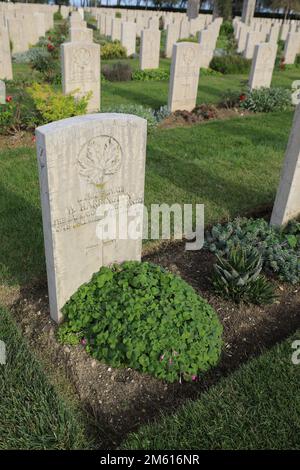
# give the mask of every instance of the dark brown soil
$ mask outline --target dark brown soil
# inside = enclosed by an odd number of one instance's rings
[[[300,327],[300,292],[298,288],[276,283],[278,299],[273,305],[263,307],[243,305],[238,306],[215,296],[212,292],[210,280],[214,260],[213,255],[203,250],[196,252],[184,251],[184,244],[180,242],[166,245],[144,257],[144,260],[152,261],[168,268],[173,272],[179,274],[188,282],[215,308],[224,327],[224,346],[221,360],[218,366],[202,377],[198,383],[168,384],[130,369],[114,369],[91,358],[81,346],[72,347],[61,345],[55,339],[56,326],[49,318],[49,313],[46,282],[25,289],[8,305],[32,347],[42,359],[67,376],[72,383],[81,402],[93,419],[99,442],[101,448],[111,448],[117,446],[129,432],[137,429],[141,424],[159,416],[161,411],[172,411],[189,399],[195,399],[205,390],[245,362],[286,337]]]
[[[176,111],[170,115],[160,123],[159,127],[164,128],[169,128],[190,126],[196,124],[200,124],[205,123],[212,120],[222,120],[229,119],[235,117],[243,117],[253,113],[249,111],[238,108],[231,108],[219,107],[211,105],[202,104],[198,106],[193,110],[191,112],[183,110],[184,111]]]

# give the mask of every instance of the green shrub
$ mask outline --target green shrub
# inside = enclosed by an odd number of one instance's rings
[[[117,41],[113,42],[108,42],[101,47],[101,58],[104,60],[111,59],[115,59],[126,58],[127,54],[126,53],[126,49]]]
[[[48,49],[39,48],[34,54],[31,58],[31,65],[32,69],[36,70],[40,73],[42,80],[49,83],[58,84],[61,82],[61,68],[60,63],[51,53],[46,50]]]
[[[158,123],[159,123],[165,119],[171,114],[169,110],[167,105],[163,105],[165,106],[162,106],[157,110],[154,111],[154,116]]]
[[[223,22],[220,29],[220,34],[218,35],[223,36],[229,38],[234,34],[234,28],[232,22],[227,20],[228,21],[223,21]]]
[[[221,349],[221,338],[222,328],[215,312],[207,302],[196,294],[192,287],[182,280],[158,266],[150,263],[128,262],[112,267],[102,267],[98,273],[94,274],[90,282],[82,285],[62,309],[65,322],[60,328],[59,337],[62,342],[71,333],[80,338],[84,338],[87,344],[87,349],[94,357],[115,367],[126,366],[171,382],[177,381],[180,376],[188,379],[206,371],[218,362]]]
[[[238,93],[235,91],[230,90],[226,90],[222,95],[221,102],[220,100],[219,106],[225,108],[230,109],[241,106],[240,105],[241,101],[242,100],[246,98],[246,96],[243,92],[243,94]]]
[[[132,79],[136,81],[165,81],[169,80],[170,76],[170,72],[163,69],[149,69],[147,70],[138,70],[134,71],[132,75]]]
[[[19,79],[6,82],[9,87],[15,90],[12,95],[7,95],[5,104],[0,104],[0,133],[5,135],[9,134],[13,134],[26,130],[30,131],[33,130],[38,122],[38,117],[32,100],[24,88],[28,85],[28,81]]]
[[[148,126],[147,124],[148,133],[150,133],[156,128],[157,124],[157,120],[155,119],[154,112],[151,108],[146,108],[141,105],[131,104],[127,104],[129,105],[123,104],[125,105],[119,105],[106,107],[101,111],[108,113],[119,113],[132,114],[138,116],[147,120]]]
[[[102,68],[102,73],[106,80],[111,81],[130,81],[132,77],[132,69],[130,65],[130,64],[118,62],[112,65],[105,64]]]
[[[291,223],[283,230],[271,226],[263,219],[256,219],[238,218],[233,221],[224,225],[218,224],[206,233],[206,237],[205,246],[212,252],[219,256],[223,256],[229,253],[232,247],[239,246],[256,248],[262,256],[263,264],[263,269],[267,272],[275,273],[282,280],[294,284],[300,282],[300,223],[295,222]]]
[[[43,85],[36,83],[27,89],[29,94],[32,98],[39,117],[39,124],[44,124],[70,117],[85,114],[90,96],[90,93],[79,99],[74,97],[73,94],[69,94],[65,95],[60,92],[56,92],[48,85]]]
[[[257,249],[242,247],[238,245],[230,249],[228,254],[224,257],[217,255],[217,262],[214,266],[215,273],[213,279],[213,283],[215,291],[224,298],[232,300],[239,304],[241,301],[258,304],[268,304],[274,302],[274,289],[271,283],[267,281],[264,277],[260,275],[262,268],[262,257]]]
[[[273,87],[271,88],[267,88],[253,89],[252,91],[248,91],[245,95],[245,99],[241,101],[240,106],[245,109],[255,112],[267,112],[285,110],[291,107],[292,104],[291,99],[291,91],[287,89],[281,88],[277,88]]]
[[[240,55],[234,54],[230,54],[226,55],[220,56],[215,56],[212,60],[210,64],[210,68],[219,72],[223,74],[245,74],[250,72],[251,60],[249,60]]]
[[[56,11],[53,16],[55,22],[56,21],[62,21],[63,19],[63,17],[60,11]]]
[[[18,63],[30,63],[35,60],[36,57],[45,52],[45,49],[42,47],[34,47],[32,48],[31,48],[27,51],[13,54],[12,58],[13,62]]]

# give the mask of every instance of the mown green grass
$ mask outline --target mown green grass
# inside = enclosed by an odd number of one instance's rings
[[[87,438],[81,414],[72,404],[66,403],[62,397],[57,395],[56,391],[46,378],[40,364],[35,358],[24,340],[20,332],[8,313],[0,307],[0,339],[6,343],[7,361],[5,365],[0,365],[0,449],[77,449],[88,448],[90,444]]]
[[[246,449],[300,449],[300,396],[299,392],[300,370],[300,365],[293,365],[291,359],[293,350],[291,344],[293,339],[289,339],[243,366],[229,377],[221,380],[218,385],[212,388],[197,401],[189,403],[172,416],[165,415],[161,420],[142,428],[136,433],[131,435],[122,446],[123,449],[179,450]],[[293,338],[300,339],[300,331]]]
[[[148,208],[152,203],[183,204],[197,203],[205,205],[205,223],[207,224],[248,212],[262,205],[273,204],[292,119],[292,111],[211,122],[196,126],[171,129],[159,129],[148,137],[146,168],[145,199]],[[35,149],[22,147],[15,149],[0,149],[0,282],[11,284],[23,284],[45,275],[44,252],[38,178]]]

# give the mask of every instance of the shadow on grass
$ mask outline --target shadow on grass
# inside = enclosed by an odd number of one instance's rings
[[[23,284],[36,280],[40,275],[45,273],[44,249],[43,239],[41,210],[29,203],[26,199],[15,193],[9,190],[4,186],[0,184],[0,197],[1,201],[0,222],[0,238],[1,242],[0,259],[0,275],[2,282],[10,284]]]

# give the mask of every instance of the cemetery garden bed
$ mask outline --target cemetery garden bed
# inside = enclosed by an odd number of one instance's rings
[[[229,109],[219,106],[203,104],[197,106],[194,110],[190,112],[186,111],[176,111],[164,119],[159,125],[159,127],[164,128],[169,128],[187,126],[195,124],[200,124],[205,123],[212,120],[223,120],[232,118],[237,117],[243,117],[254,113],[240,108],[233,108]]]
[[[171,412],[190,399],[195,400],[204,391],[237,368],[251,357],[256,356],[279,341],[287,337],[300,327],[300,289],[274,280],[278,297],[274,304],[266,306],[238,305],[220,298],[213,293],[210,279],[213,271],[214,256],[206,251],[192,252],[185,251],[182,243],[170,243],[145,255],[144,260],[156,263],[179,275],[193,286],[195,290],[211,304],[219,316],[224,329],[223,337],[224,343],[222,356],[219,365],[194,383],[178,383],[169,384],[127,368],[115,369],[94,359],[86,353],[83,346],[71,346],[61,345],[56,338],[56,327],[49,318],[49,311],[46,280],[37,285],[25,288],[11,300],[9,307],[32,347],[53,372],[58,370],[70,380],[97,431],[97,439],[104,448],[118,446],[128,433],[135,430],[142,424],[159,416],[162,411]]]

